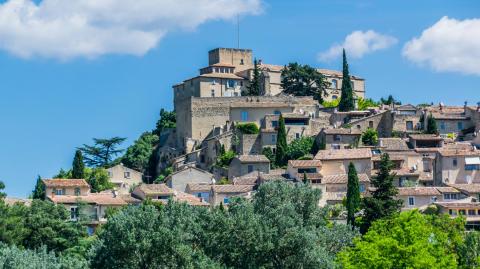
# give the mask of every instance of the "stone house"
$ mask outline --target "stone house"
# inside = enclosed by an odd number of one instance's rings
[[[253,191],[254,187],[253,185],[234,185],[229,184],[225,185],[212,185],[210,195],[210,203],[213,207],[221,204],[226,205],[230,204],[230,199],[237,196],[248,197],[251,192]]]
[[[196,183],[211,184],[214,178],[213,174],[212,174],[207,171],[199,169],[195,167],[189,167],[182,170],[177,171],[173,173],[165,178],[165,184],[170,188],[177,191],[186,192],[187,184],[192,183]]]
[[[314,159],[322,161],[322,165],[320,173],[324,176],[331,175],[337,175],[348,174],[348,167],[350,163],[354,164],[358,174],[363,173],[369,176],[371,175],[372,165],[372,153],[371,149],[367,148],[359,148],[357,149],[351,149],[329,150],[320,150],[316,155]]]
[[[129,193],[130,188],[131,188],[142,183],[143,173],[127,167],[120,163],[120,164],[114,166],[107,169],[107,171],[111,184],[112,182],[119,193],[124,194]]]
[[[480,151],[473,148],[469,150],[461,149],[442,149],[438,151],[438,156],[436,160],[436,176],[435,181],[437,185],[444,184],[465,184],[480,183]]]
[[[445,140],[441,137],[436,135],[430,134],[410,134],[409,137],[409,141],[410,145],[414,148],[439,148],[443,147],[444,141]]]
[[[341,204],[347,193],[348,175],[346,174],[339,174],[337,175],[328,175],[322,176],[321,182],[316,184],[314,182],[311,187],[322,189],[322,196],[319,203],[320,206],[337,204]],[[358,173],[359,185],[361,196],[367,195],[367,191],[370,186],[370,179],[368,175],[364,173]]]
[[[452,187],[460,191],[461,193],[462,194],[456,197],[452,197],[455,199],[460,199],[464,197],[473,197],[477,199],[478,200],[480,200],[480,184],[477,184],[474,183],[470,184],[448,184],[448,186]]]
[[[319,160],[288,160],[287,172],[290,178],[300,182],[302,182],[305,174],[307,175],[307,179],[310,179],[311,183],[320,183],[321,179],[320,172],[322,166],[322,162]],[[318,177],[318,179],[311,179],[314,177]]]
[[[189,194],[193,195],[199,198],[208,203],[210,202],[211,184],[201,183],[188,183],[185,192]]]
[[[176,201],[182,203],[186,203],[193,206],[208,206],[208,203],[206,202],[200,197],[195,196],[191,194],[180,191],[177,191],[170,188],[165,184],[141,184],[135,188],[131,194],[133,197],[142,201],[149,199],[153,201],[158,202],[165,204],[170,200]]]
[[[254,171],[258,171],[267,174],[270,172],[270,160],[263,155],[241,155],[234,158],[231,162],[229,166],[228,177],[231,181],[234,177],[238,177],[250,173]]]
[[[440,192],[434,187],[398,187],[398,193],[397,198],[403,201],[403,205],[402,210],[407,210],[416,208],[419,209],[424,209],[428,206],[438,201],[442,201],[442,196]]]
[[[355,129],[338,128],[336,129],[329,128],[325,128],[321,130],[321,131],[317,139],[319,139],[321,144],[326,146],[324,148],[328,150],[333,149],[350,149],[355,147],[358,145],[362,135],[362,131]]]
[[[478,230],[480,227],[480,202],[475,198],[470,197],[465,199],[447,202],[436,202],[435,204],[439,209],[439,214],[447,214],[453,218],[457,218],[458,216],[462,216],[466,219],[466,224],[465,226],[467,230],[473,229]]]
[[[399,106],[393,109],[394,116],[393,123],[393,128],[392,126],[394,132],[403,133],[413,133],[417,132],[421,130],[421,124],[420,120],[424,112],[419,108],[410,104]]]
[[[44,184],[45,188],[45,195],[53,197],[54,196],[68,195],[69,196],[79,196],[88,195],[90,192],[90,185],[83,179],[42,179],[42,183]]]
[[[433,106],[425,108],[424,114],[427,116],[432,115],[436,120],[439,133],[443,136],[450,134],[457,136],[464,130],[471,128],[475,128],[476,124],[474,120],[478,118],[477,117],[478,109],[473,107],[463,106],[446,106],[441,103],[437,106]],[[427,124],[425,124],[425,128],[427,128]]]
[[[385,110],[359,119],[351,120],[347,123],[350,128],[358,130],[363,133],[368,129],[375,129],[378,133],[379,137],[390,137],[392,133],[393,125],[393,115],[390,110]]]

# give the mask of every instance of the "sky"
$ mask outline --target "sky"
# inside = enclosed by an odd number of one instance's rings
[[[208,64],[207,52],[215,47],[237,47],[237,16],[240,23],[240,47],[252,49],[256,58],[272,64],[302,63],[322,68],[341,69],[340,49],[346,48],[351,73],[366,79],[367,97],[378,99],[391,94],[404,103],[442,102],[453,105],[476,104],[480,99],[480,0],[369,1],[347,0],[326,1],[256,0],[47,0],[40,1],[20,0],[0,0],[0,180],[5,183],[7,195],[15,197],[28,197],[38,174],[47,179],[62,169],[70,169],[76,147],[91,143],[93,137],[102,138],[117,136],[128,138],[122,147],[128,147],[142,132],[154,129],[161,108],[173,109],[172,85],[197,74],[198,69]]]

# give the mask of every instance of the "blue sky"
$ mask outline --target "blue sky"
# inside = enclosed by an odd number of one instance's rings
[[[352,73],[366,78],[367,96],[376,99],[391,94],[405,103],[438,102],[461,105],[466,99],[472,104],[479,101],[480,69],[475,62],[480,62],[479,32],[474,29],[479,17],[480,1],[363,1],[286,1],[232,0],[231,8],[219,7],[213,17],[199,17],[185,22],[182,16],[197,15],[195,1],[175,6],[170,3],[168,8],[183,14],[177,19],[164,12],[151,13],[148,21],[138,22],[138,17],[128,17],[129,6],[120,21],[109,18],[99,22],[95,18],[102,12],[81,11],[94,17],[92,24],[115,25],[130,21],[126,28],[140,29],[147,33],[129,32],[107,32],[116,27],[102,28],[102,32],[78,32],[67,23],[62,23],[54,28],[47,24],[31,30],[32,23],[15,29],[14,17],[5,16],[11,9],[11,1],[0,1],[0,179],[6,183],[8,196],[26,197],[32,189],[37,175],[49,178],[61,168],[69,169],[75,148],[91,141],[92,137],[128,136],[125,147],[132,143],[142,132],[154,128],[160,108],[173,109],[171,85],[196,74],[199,68],[207,65],[207,51],[216,47],[236,47],[235,9],[241,10],[240,25],[240,47],[253,49],[255,56],[267,63],[284,64],[293,61],[325,68],[341,69],[341,60],[337,56],[324,63],[317,56],[335,44],[342,44],[347,36],[356,31],[372,31],[381,36],[393,38],[396,42],[378,50],[367,49],[359,52],[360,56],[349,58]],[[431,53],[430,59],[420,59],[418,50],[405,57],[404,47],[407,42],[422,35],[423,31],[437,24],[445,15],[453,26],[452,37],[425,36],[423,52]],[[84,8],[68,4],[79,1],[71,0],[58,7],[52,7],[45,14],[55,17],[66,9]],[[451,63],[451,59],[467,59],[469,54],[474,62],[467,65]],[[90,50],[88,45],[100,38],[98,50]],[[81,49],[67,42],[72,39],[84,45]],[[29,0],[15,0],[17,5],[29,5]],[[463,33],[463,29],[470,34],[466,41],[458,32]],[[205,3],[218,2],[229,2],[224,0],[200,0]],[[149,0],[161,7],[165,1]],[[139,1],[123,1],[134,7]],[[450,58],[441,59],[450,53]],[[440,60],[434,63],[437,54]]]

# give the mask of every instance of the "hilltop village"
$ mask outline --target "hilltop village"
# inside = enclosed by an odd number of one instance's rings
[[[65,205],[75,220],[78,215],[78,200],[84,202],[91,217],[89,227],[91,234],[97,225],[106,222],[107,209],[133,204],[139,204],[148,199],[164,203],[172,199],[196,206],[208,207],[221,205],[227,206],[234,197],[252,198],[260,184],[273,181],[303,182],[321,190],[319,205],[343,205],[346,198],[349,167],[352,163],[357,173],[361,197],[368,197],[374,189],[371,182],[379,171],[383,154],[388,153],[395,186],[398,190],[397,198],[403,201],[402,210],[418,208],[424,210],[433,206],[439,211],[453,217],[464,215],[469,229],[480,226],[480,136],[480,106],[450,106],[443,104],[401,104],[392,98],[378,104],[366,98],[366,83],[363,77],[347,74],[353,96],[352,107],[341,110],[342,86],[345,80],[345,72],[314,68],[311,81],[300,81],[305,85],[320,89],[321,98],[308,92],[293,92],[284,88],[287,82],[282,71],[303,67],[292,65],[287,66],[267,64],[255,59],[252,51],[248,49],[217,48],[208,52],[208,66],[200,68],[198,75],[173,86],[175,128],[162,128],[159,134],[159,142],[154,151],[155,168],[153,172],[138,171],[124,163],[119,163],[107,169],[109,179],[113,186],[111,190],[95,191],[86,179],[42,179],[45,198],[57,204]],[[336,215],[337,221],[346,221],[345,213]],[[14,203],[22,200],[6,198],[7,202]]]

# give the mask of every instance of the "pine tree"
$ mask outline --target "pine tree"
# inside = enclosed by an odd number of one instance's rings
[[[79,150],[77,150],[75,154],[75,155],[72,166],[72,178],[77,179],[84,179],[85,175],[84,170],[85,169],[83,159],[82,152]]]
[[[346,196],[347,219],[347,223],[354,227],[355,225],[355,213],[359,212],[361,200],[360,196],[359,181],[356,169],[353,163],[350,163],[348,169],[347,198]]]
[[[45,192],[45,187],[40,176],[41,175],[38,175],[34,189],[32,192],[32,199],[37,199],[44,200],[45,198],[46,193]]]
[[[374,221],[382,218],[389,217],[399,212],[402,205],[402,200],[395,199],[398,193],[398,189],[394,185],[394,175],[390,173],[393,167],[393,163],[390,159],[389,155],[386,153],[381,156],[379,171],[377,176],[372,178],[371,183],[375,189],[372,193],[371,197],[365,197],[363,200],[362,207],[364,210],[364,214],[362,221],[361,232],[365,233]]]
[[[429,134],[438,134],[438,130],[437,123],[432,114],[430,114],[427,119],[427,128],[426,133]]]
[[[258,63],[256,59],[255,58],[254,63],[253,75],[252,79],[247,87],[247,90],[246,95],[249,96],[259,96],[261,93],[261,84],[260,80],[261,76],[260,71],[258,67]]]
[[[280,115],[277,135],[276,150],[275,162],[277,167],[281,167],[285,165],[286,165],[287,159],[286,161],[287,141],[284,117]]]
[[[343,50],[343,76],[342,80],[341,97],[339,105],[339,111],[345,112],[354,110],[355,108],[354,98],[351,80],[349,73],[349,69],[346,56],[345,50]]]

